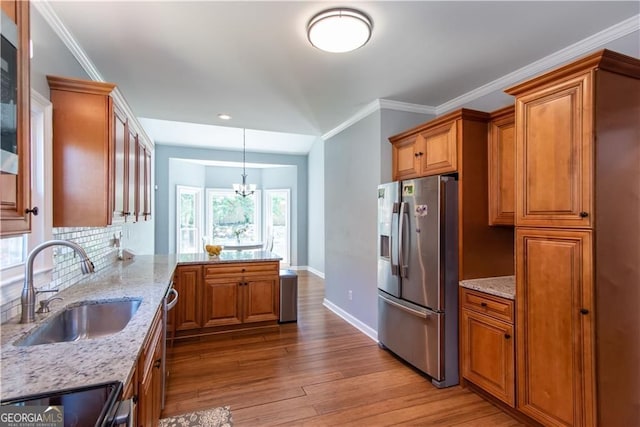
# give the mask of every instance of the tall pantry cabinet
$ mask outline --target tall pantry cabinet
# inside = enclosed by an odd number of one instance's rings
[[[507,93],[516,96],[516,297],[517,406],[520,411],[543,424],[553,426],[640,426],[640,60],[604,50],[509,89]]]

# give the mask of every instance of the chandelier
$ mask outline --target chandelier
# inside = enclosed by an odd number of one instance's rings
[[[246,171],[246,131],[247,130],[243,129],[243,167],[242,180],[242,184],[233,184],[233,189],[237,195],[244,197],[254,194],[256,188],[256,184],[247,184],[246,181],[247,176]]]

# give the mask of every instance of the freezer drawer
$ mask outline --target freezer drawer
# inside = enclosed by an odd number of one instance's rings
[[[380,343],[393,353],[428,375],[437,381],[442,381],[444,374],[442,352],[441,347],[444,315],[426,309],[383,293],[379,291],[378,300],[379,321],[378,326],[378,339]]]

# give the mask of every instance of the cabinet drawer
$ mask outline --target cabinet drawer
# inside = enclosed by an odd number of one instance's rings
[[[279,274],[279,262],[269,262],[265,263],[254,263],[232,264],[221,264],[213,266],[204,266],[204,278],[212,278],[224,276],[246,276],[270,274]]]
[[[515,303],[511,300],[463,288],[461,302],[462,308],[468,309],[488,315],[498,319],[513,323],[514,314],[513,304]]]

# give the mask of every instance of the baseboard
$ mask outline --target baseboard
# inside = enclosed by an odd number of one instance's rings
[[[325,277],[324,273],[309,266],[289,266],[288,269],[295,270],[303,270],[308,271],[313,274],[323,279],[325,279]]]
[[[378,342],[377,335],[377,331],[362,322],[358,319],[349,314],[333,303],[325,298],[323,301],[323,305],[330,310],[339,316],[350,324],[359,330],[370,338],[377,343]]]

